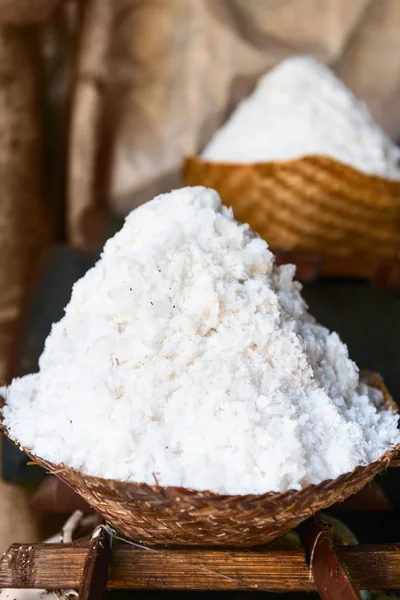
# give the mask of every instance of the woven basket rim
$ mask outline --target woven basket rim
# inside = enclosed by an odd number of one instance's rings
[[[12,442],[26,453],[35,463],[40,465],[56,475],[67,471],[72,472],[89,482],[103,483],[118,488],[131,486],[137,490],[156,492],[164,492],[166,496],[183,496],[197,498],[219,500],[223,501],[237,498],[242,500],[265,499],[277,500],[278,498],[283,500],[288,497],[302,495],[326,486],[334,487],[336,483],[345,476],[352,476],[378,465],[383,464],[389,465],[391,461],[400,451],[400,443],[384,453],[371,463],[356,466],[351,472],[344,473],[333,479],[328,479],[315,484],[310,483],[299,489],[290,489],[283,492],[277,492],[271,491],[260,494],[221,494],[207,490],[199,490],[177,486],[162,486],[157,483],[151,485],[143,482],[127,481],[99,477],[87,474],[80,470],[62,464],[54,464],[33,454],[31,450],[23,446],[11,436],[3,422],[2,407],[5,403],[4,399],[0,397],[1,401],[0,416],[0,431],[8,437]],[[359,380],[377,389],[383,394],[383,406],[392,409],[395,414],[399,414],[399,408],[392,397],[379,373],[361,370]]]
[[[183,164],[183,171],[190,163],[196,163],[209,166],[225,168],[261,168],[288,167],[302,162],[315,163],[315,162],[329,164],[340,168],[346,170],[354,176],[362,177],[371,183],[375,182],[388,184],[396,189],[400,194],[400,179],[394,179],[375,174],[366,173],[353,166],[327,155],[321,154],[308,154],[303,156],[290,159],[270,160],[266,161],[244,162],[233,162],[215,161],[207,159],[195,154],[190,154],[184,157]]]
[[[281,247],[277,245],[268,245],[269,250],[275,255],[275,258],[280,258],[281,255],[287,255],[294,259],[294,257],[316,259],[321,259],[321,260],[334,258],[341,259],[352,259],[360,261],[373,260],[378,264],[382,264],[395,265],[400,264],[400,246],[399,248],[399,252],[391,257],[381,257],[378,255],[371,252],[357,251],[352,250],[350,251],[346,250],[337,254],[330,253],[326,251],[319,251],[300,248],[296,247],[290,248]]]

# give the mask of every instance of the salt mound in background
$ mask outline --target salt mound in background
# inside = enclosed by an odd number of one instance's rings
[[[311,57],[294,57],[286,60],[260,78],[254,92],[240,104],[224,126],[216,132],[201,155],[205,160],[233,163],[251,163],[294,159],[315,154],[327,156],[359,169],[362,173],[378,175],[392,179],[400,179],[400,150],[374,121],[365,105],[355,97],[342,81],[337,78],[331,70]]]

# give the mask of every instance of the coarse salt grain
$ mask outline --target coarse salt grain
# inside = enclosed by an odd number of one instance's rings
[[[309,57],[294,57],[286,60],[260,78],[254,92],[240,104],[222,128],[217,131],[203,152],[203,158],[213,161],[248,163],[287,160],[315,154],[327,156],[354,167],[364,173],[378,175],[393,179],[400,179],[400,150],[373,120],[368,110],[334,74],[330,69]]]
[[[154,484],[154,476],[160,484],[238,494],[282,491],[329,479],[372,461],[400,441],[395,414],[379,407],[380,394],[359,382],[358,373],[338,335],[317,324],[307,311],[298,283],[293,282],[294,266],[277,267],[266,243],[233,217],[214,190],[198,187],[182,189],[159,197],[130,213],[122,230],[109,240],[98,263],[75,285],[63,319],[53,326],[40,359],[40,373],[14,380],[5,393],[4,422],[13,437],[41,458],[73,467],[95,476]]]

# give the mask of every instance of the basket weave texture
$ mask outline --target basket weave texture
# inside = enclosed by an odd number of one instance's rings
[[[384,258],[397,258],[400,250],[400,182],[364,174],[351,167],[324,156],[310,156],[287,161],[247,164],[234,164],[210,162],[197,157],[186,158],[184,169],[185,184],[209,187],[217,191],[226,205],[232,206],[237,220],[247,223],[272,246],[286,250],[301,250],[325,254],[340,254],[367,253]]]
[[[399,445],[368,466],[356,468],[353,472],[345,474],[334,480],[325,481],[317,485],[310,485],[300,490],[292,490],[282,493],[268,493],[261,495],[220,495],[207,491],[200,492],[188,489],[108,480],[86,475],[65,466],[52,464],[33,455],[26,450],[34,461],[61,479],[77,492],[114,527],[127,536],[148,545],[166,544],[170,545],[231,546],[253,546],[267,543],[284,534],[318,511],[345,499],[362,488],[389,465],[392,459],[400,449]],[[379,375],[368,373],[367,378],[369,383],[383,392],[386,406],[397,408]]]

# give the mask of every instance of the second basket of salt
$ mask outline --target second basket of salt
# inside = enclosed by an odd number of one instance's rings
[[[186,159],[184,176],[187,185],[206,185],[217,190],[226,204],[232,206],[238,218],[247,222],[273,247],[291,251],[310,252],[326,256],[362,256],[360,270],[366,257],[375,257],[388,261],[397,261],[400,249],[400,151],[374,121],[366,108],[330,70],[312,58],[296,57],[284,61],[260,79],[253,94],[243,101],[221,129],[217,131],[200,156]]]
[[[266,242],[244,224],[239,223],[214,190],[190,186],[158,197],[130,213],[121,231],[106,243],[100,260],[74,287],[63,318],[53,326],[39,363],[40,372],[15,379],[8,388],[1,389],[3,431],[40,464],[71,486],[118,530],[137,541],[152,544],[171,544],[253,546],[281,536],[312,514],[358,491],[390,463],[400,444],[398,418],[389,394],[378,375],[360,375],[338,335],[318,324],[308,312],[291,265],[277,266]]]

